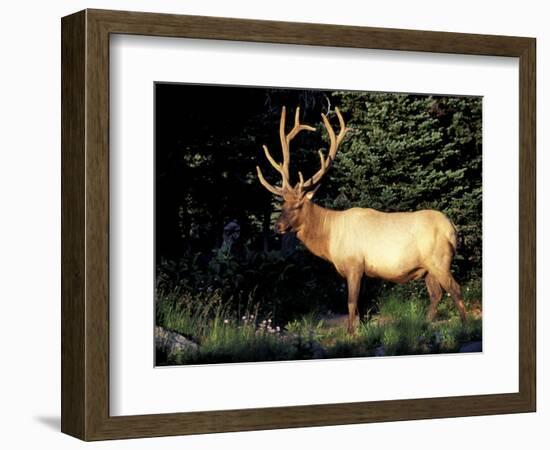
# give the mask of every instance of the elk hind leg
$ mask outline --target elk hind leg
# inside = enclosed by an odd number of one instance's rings
[[[460,318],[463,323],[466,321],[466,314],[461,292],[460,286],[449,271],[449,273],[436,277],[443,288],[443,289],[451,295],[456,306],[458,310]]]
[[[427,315],[427,321],[432,321],[437,313],[437,307],[442,297],[442,290],[441,286],[435,277],[429,273],[425,276],[425,281],[430,298],[430,306]]]

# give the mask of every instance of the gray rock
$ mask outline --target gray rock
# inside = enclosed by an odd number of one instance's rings
[[[462,353],[481,352],[482,350],[482,341],[474,341],[463,344],[460,348],[458,353]]]
[[[155,343],[156,349],[166,353],[168,356],[182,352],[190,353],[188,352],[196,352],[199,347],[196,343],[188,339],[182,335],[173,331],[171,331],[159,326],[155,326]]]

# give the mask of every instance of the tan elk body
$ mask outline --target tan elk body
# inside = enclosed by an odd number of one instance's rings
[[[456,228],[443,213],[433,210],[387,213],[368,208],[353,208],[343,211],[330,210],[316,205],[311,200],[322,178],[333,163],[336,152],[347,131],[342,115],[336,107],[336,113],[340,123],[340,129],[337,136],[326,116],[321,115],[330,139],[328,158],[319,150],[321,169],[306,182],[299,171],[299,182],[292,187],[289,180],[290,142],[301,130],[314,131],[313,127],[299,123],[299,108],[296,109],[294,128],[287,134],[285,130],[286,111],[283,107],[280,125],[280,137],[284,162],[279,164],[271,156],[266,146],[263,147],[267,159],[282,176],[282,187],[274,187],[266,181],[259,167],[257,169],[259,180],[266,189],[284,199],[281,214],[276,223],[276,232],[283,233],[292,230],[307,248],[314,254],[332,263],[340,275],[346,279],[348,287],[348,331],[353,333],[361,280],[364,275],[398,283],[402,283],[424,277],[430,297],[428,320],[432,320],[444,289],[453,297],[462,321],[466,320],[460,287],[451,274],[450,267],[456,250],[457,238]]]

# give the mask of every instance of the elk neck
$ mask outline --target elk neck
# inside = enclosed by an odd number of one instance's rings
[[[306,198],[300,216],[299,224],[295,229],[297,236],[304,245],[315,255],[325,259],[329,260],[329,246],[331,218],[335,211],[321,207]]]

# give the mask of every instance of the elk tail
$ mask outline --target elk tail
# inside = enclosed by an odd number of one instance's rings
[[[459,249],[463,247],[464,241],[463,243],[463,238],[459,232],[458,229],[455,224],[451,222],[452,227],[453,231],[452,235],[450,239],[450,244],[455,255]]]

